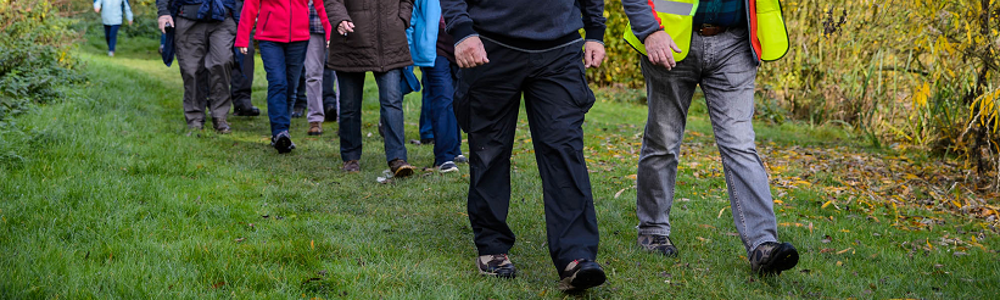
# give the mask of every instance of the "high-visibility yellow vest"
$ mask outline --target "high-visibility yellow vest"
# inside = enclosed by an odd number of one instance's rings
[[[765,61],[773,61],[782,58],[789,49],[789,42],[780,6],[779,0],[746,0],[746,6],[748,10],[748,24],[750,44],[757,59]],[[657,17],[663,30],[669,34],[682,52],[673,54],[676,61],[680,61],[684,59],[689,51],[694,24],[693,19],[698,7],[699,0],[650,0]],[[629,44],[643,55],[647,54],[644,45],[631,30],[627,30],[624,37]]]

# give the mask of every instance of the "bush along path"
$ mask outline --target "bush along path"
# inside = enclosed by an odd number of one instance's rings
[[[361,174],[341,173],[335,124],[328,123],[327,135],[307,138],[305,120],[294,119],[292,136],[300,147],[288,155],[278,155],[267,145],[267,118],[232,118],[233,134],[220,136],[210,131],[187,132],[182,121],[178,70],[165,68],[152,55],[124,51],[114,59],[81,52],[87,83],[68,88],[80,96],[18,117],[18,129],[0,134],[0,193],[0,298],[184,298],[451,299],[566,298],[555,289],[557,277],[546,252],[541,188],[525,122],[522,118],[513,157],[511,224],[519,239],[511,254],[522,273],[515,280],[497,280],[478,277],[473,262],[475,254],[465,208],[467,169],[447,175],[430,172],[384,184],[376,180],[386,168],[375,123],[377,112],[374,83],[367,86],[364,118],[365,146]],[[960,181],[965,172],[949,162],[937,162],[903,151],[880,152],[853,147],[850,134],[824,128],[758,126],[759,148],[770,172],[781,239],[795,244],[802,254],[798,267],[773,279],[753,276],[733,226],[722,170],[702,103],[693,106],[679,173],[672,238],[681,251],[677,259],[644,254],[635,245],[635,173],[646,107],[602,99],[593,109],[585,126],[586,148],[602,237],[599,258],[609,274],[608,283],[575,298],[991,298],[1000,292],[996,196],[967,189]],[[416,137],[419,96],[410,95],[405,104],[408,137]],[[432,149],[408,144],[411,162],[421,167],[432,164]],[[257,80],[254,102],[263,109],[265,81]]]

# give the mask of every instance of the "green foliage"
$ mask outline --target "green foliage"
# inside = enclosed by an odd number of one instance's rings
[[[977,169],[980,179],[997,178],[993,183],[984,183],[1000,190],[1000,110],[997,106],[1000,100],[1000,3],[994,0],[949,0],[937,1],[915,0],[863,1],[839,0],[781,1],[791,48],[783,60],[762,63],[758,75],[758,117],[780,123],[786,118],[805,120],[814,124],[833,123],[857,130],[875,146],[901,143],[918,149],[964,156],[967,167]],[[597,85],[641,88],[643,84],[636,53],[621,37],[628,28],[620,1],[607,1],[608,27],[606,37],[607,61],[601,68],[588,72],[588,79]]]
[[[588,82],[602,86],[612,86],[635,89],[644,87],[643,77],[639,65],[639,53],[626,42],[623,37],[624,33],[630,29],[620,0],[605,1],[605,10],[604,15],[607,19],[607,27],[604,40],[607,59],[600,67],[587,72]]]
[[[27,5],[10,3],[10,0],[0,0],[0,126],[6,123],[10,117],[24,112],[34,103],[45,103],[64,97],[60,87],[70,83],[77,82],[82,79],[74,70],[78,64],[69,54],[69,43],[76,36],[67,27],[72,21],[56,15],[52,5],[44,1],[31,3]]]

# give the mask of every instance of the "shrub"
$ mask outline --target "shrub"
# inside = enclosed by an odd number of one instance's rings
[[[70,46],[76,35],[67,29],[71,21],[55,14],[53,7],[49,2],[43,1],[28,3],[13,3],[9,0],[0,0],[0,124],[5,124],[12,116],[25,112],[31,104],[46,103],[64,96],[58,87],[73,82],[82,80],[74,69],[79,65],[69,54]]]

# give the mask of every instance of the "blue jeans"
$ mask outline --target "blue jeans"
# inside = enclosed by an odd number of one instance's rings
[[[401,72],[399,68],[382,73],[373,71],[379,91],[380,113],[380,120],[384,126],[384,147],[387,162],[397,159],[407,160],[407,154],[404,141],[404,118],[402,109]],[[341,153],[342,161],[359,160],[362,154],[361,114],[365,77],[365,72],[347,72],[337,71],[337,78],[339,82],[341,100],[340,107],[340,123]]]
[[[425,96],[422,99],[422,103],[419,121],[419,137],[421,140],[426,139],[434,139],[434,133],[432,124],[429,100],[426,95],[427,95],[426,86],[423,91]],[[423,75],[424,80],[426,80],[426,74]],[[422,71],[425,70],[424,67],[421,67]]]
[[[108,51],[114,52],[116,48],[117,39],[118,31],[121,25],[104,25],[104,29],[106,40],[107,45],[109,49]]]
[[[641,58],[641,68],[646,82],[648,97],[648,120],[645,128],[638,165],[637,200],[638,233],[644,235],[670,235],[672,227],[669,216],[674,198],[676,179],[687,115],[696,87],[703,91],[720,155],[735,225],[748,254],[763,243],[777,241],[777,227],[767,173],[755,147],[755,134],[752,124],[754,112],[754,88],[757,66],[750,47],[746,47],[747,29],[734,28],[713,36],[693,35],[689,55],[671,70],[652,65],[646,57]]]
[[[272,137],[281,132],[289,130],[291,108],[294,91],[293,86],[298,81],[302,71],[308,41],[285,43],[266,41],[259,41],[259,48],[265,71],[268,84],[267,103]]]
[[[421,123],[425,122],[423,116],[427,116],[428,122],[432,130],[432,135],[435,140],[434,149],[435,160],[434,165],[438,166],[445,162],[454,160],[456,156],[461,154],[460,146],[461,142],[457,121],[453,108],[454,86],[454,77],[455,71],[449,61],[442,56],[438,56],[433,67],[421,67],[423,85],[423,99]],[[424,138],[423,124],[421,124],[421,138]]]

